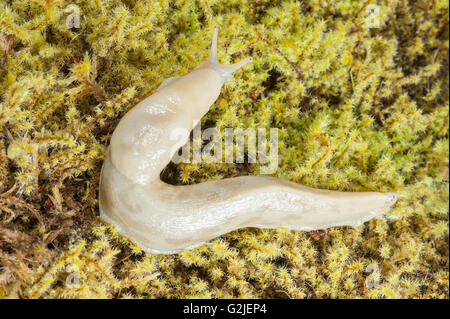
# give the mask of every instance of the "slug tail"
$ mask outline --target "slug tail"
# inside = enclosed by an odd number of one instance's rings
[[[397,199],[396,193],[364,192],[344,192],[315,189],[288,181],[266,176],[242,176],[192,185],[178,186],[163,184],[158,185],[159,189],[163,189],[164,197],[156,198],[151,200],[158,203],[157,207],[165,206],[168,213],[163,215],[164,239],[159,242],[160,247],[152,247],[164,251],[178,251],[191,248],[199,243],[205,243],[217,237],[234,230],[247,227],[270,228],[284,228],[300,231],[308,231],[328,228],[338,226],[347,226],[356,227],[373,218],[377,218],[388,212]],[[151,196],[151,189],[145,196]]]
[[[343,192],[315,189],[288,181],[266,176],[243,176],[191,185],[177,186],[167,184],[159,180],[144,188],[132,182],[117,171],[108,155],[105,160],[100,179],[99,203],[100,215],[106,221],[114,224],[120,233],[141,245],[148,253],[171,254],[196,247],[228,232],[244,227],[277,228],[282,227],[294,230],[307,231],[339,226],[358,226],[389,211],[390,207],[395,203],[397,198],[394,193],[365,192],[361,193]]]

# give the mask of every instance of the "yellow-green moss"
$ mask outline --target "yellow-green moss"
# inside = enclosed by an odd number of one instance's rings
[[[80,29],[67,29],[66,20],[71,12],[64,12],[71,0],[0,1],[0,194],[0,297],[104,297],[185,298],[189,297],[350,298],[449,298],[448,175],[449,137],[448,58],[449,46],[448,1],[353,1],[193,0],[167,1],[95,0],[73,1],[80,8]],[[246,228],[229,233],[200,248],[170,256],[144,254],[137,246],[117,234],[114,228],[98,220],[97,190],[101,165],[111,133],[124,113],[157,88],[165,78],[187,73],[207,57],[212,25],[219,25],[219,60],[227,64],[251,55],[255,61],[222,89],[222,94],[202,121],[202,127],[278,127],[280,163],[275,176],[314,187],[352,191],[396,191],[401,197],[387,218],[374,219],[358,228],[340,227],[322,238],[303,232]],[[163,178],[173,183],[194,183],[246,174],[259,174],[257,165],[202,163],[170,165]],[[368,8],[377,5],[379,27],[368,28]]]

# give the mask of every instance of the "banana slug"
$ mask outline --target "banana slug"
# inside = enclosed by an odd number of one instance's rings
[[[167,184],[160,180],[160,174],[179,147],[185,144],[193,127],[207,112],[218,97],[224,82],[232,79],[231,74],[249,62],[251,58],[229,66],[219,64],[217,57],[217,28],[215,28],[209,58],[197,69],[181,77],[167,79],[154,94],[146,98],[126,113],[113,132],[101,173],[99,191],[99,203],[100,217],[116,226],[121,234],[136,242],[146,251],[152,253],[171,254],[202,245],[214,238],[236,229],[246,227],[274,228],[285,227],[294,230],[315,230],[344,225],[357,226],[387,211],[397,200],[395,193],[363,192],[343,192],[315,189],[277,178],[264,176],[244,176],[202,183],[194,185],[176,186]],[[170,138],[172,131],[183,127],[185,134],[176,140]]]

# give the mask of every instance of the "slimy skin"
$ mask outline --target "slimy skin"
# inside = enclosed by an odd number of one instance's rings
[[[228,80],[233,72],[249,62],[250,58],[229,66],[220,65],[217,60],[217,29],[215,28],[209,59],[199,68],[181,77],[167,81],[156,92],[139,103],[123,117],[113,133],[107,155],[102,168],[99,192],[100,217],[116,226],[121,234],[140,244],[145,251],[152,253],[172,254],[204,244],[216,237],[239,228],[249,227],[272,228],[284,227],[289,229],[309,231],[344,225],[357,226],[387,211],[397,201],[395,193],[362,192],[343,192],[315,189],[277,178],[262,176],[242,176],[192,185],[180,186],[169,185],[160,180],[160,174],[177,150],[187,142],[194,123],[199,121],[208,111],[219,95],[224,82]],[[186,133],[177,135],[178,139],[173,139],[173,131]]]

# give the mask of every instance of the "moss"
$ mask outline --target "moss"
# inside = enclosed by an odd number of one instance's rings
[[[449,156],[448,135],[449,115],[448,80],[448,1],[271,1],[223,0],[165,1],[77,0],[81,16],[79,28],[68,28],[66,22],[71,12],[64,12],[71,1],[0,1],[0,254],[0,297],[104,297],[185,298],[189,297],[348,298],[449,298],[448,169]],[[247,228],[228,233],[205,246],[173,256],[146,254],[98,218],[97,190],[100,170],[109,139],[120,118],[141,99],[152,92],[168,77],[185,74],[206,58],[213,24],[219,25],[219,60],[226,64],[252,55],[254,63],[236,74],[236,82],[227,84],[216,103],[202,120],[202,127],[278,127],[280,164],[274,176],[315,187],[351,191],[396,191],[402,196],[386,218],[372,220],[357,228],[342,227],[314,233]],[[170,165],[164,177],[175,184],[194,183],[246,174],[260,174],[257,165],[203,163]],[[368,8],[378,8],[378,26],[368,28]]]

